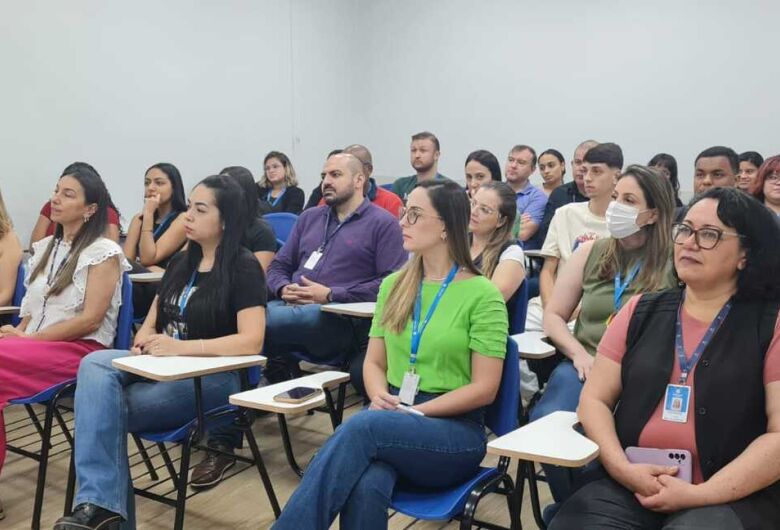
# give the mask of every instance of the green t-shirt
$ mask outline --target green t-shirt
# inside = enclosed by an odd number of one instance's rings
[[[444,393],[461,387],[471,382],[471,363],[472,351],[490,357],[505,358],[508,322],[506,307],[498,288],[483,276],[452,282],[445,292],[422,335],[415,368],[420,377],[420,391],[431,393]],[[397,279],[399,273],[393,273],[383,280],[379,291],[375,313],[369,336],[384,338],[387,360],[387,379],[390,384],[400,388],[404,374],[409,368],[412,323],[410,319],[400,336],[385,330],[380,324],[386,299]],[[441,282],[423,281],[421,321],[425,317],[432,302],[439,290]]]
[[[405,204],[410,193],[417,187],[418,183],[416,175],[405,177],[400,177],[393,182],[392,188],[392,192],[399,196]],[[450,180],[446,177],[437,173],[435,179],[438,180]]]
[[[614,277],[606,280],[598,277],[598,266],[602,256],[608,247],[609,238],[594,241],[594,243],[583,270],[583,289],[581,301],[581,310],[575,326],[573,335],[591,355],[595,355],[599,343],[607,327],[607,319],[615,312],[614,303]],[[620,307],[624,304],[633,296],[640,293],[636,281],[630,283],[621,296]],[[666,281],[659,290],[670,288],[674,286],[671,275],[667,273],[664,277]],[[626,271],[621,271],[621,278],[625,279]],[[640,250],[637,254],[637,259],[644,250]]]

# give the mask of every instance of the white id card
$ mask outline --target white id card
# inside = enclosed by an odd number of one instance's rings
[[[689,386],[669,384],[666,388],[662,418],[663,420],[681,423],[686,423],[688,414],[691,388]]]
[[[304,265],[304,269],[313,270],[316,266],[322,256],[322,252],[316,249],[309,257]]]
[[[418,390],[420,376],[415,373],[407,371],[404,375],[401,387],[399,392],[399,396],[401,403],[411,406],[414,405],[415,398]]]

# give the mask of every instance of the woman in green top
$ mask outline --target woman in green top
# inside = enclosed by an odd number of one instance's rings
[[[654,170],[638,165],[630,165],[619,178],[606,214],[607,226],[612,237],[582,244],[559,273],[551,299],[544,310],[544,331],[566,358],[551,373],[544,395],[529,414],[532,421],[559,410],[575,411],[583,384],[591,369],[597,346],[611,318],[630,297],[636,294],[662,290],[670,287],[671,225],[674,213],[674,192],[668,180]],[[552,466],[545,466],[548,482],[556,502],[565,499],[570,489],[569,474]],[[573,334],[566,325],[579,305],[581,309]]]
[[[406,250],[414,254],[402,270],[387,277],[380,287],[364,369],[365,386],[371,402],[368,410],[361,411],[344,423],[320,450],[273,528],[278,529],[328,529],[339,513],[341,529],[387,529],[387,510],[398,479],[423,487],[438,488],[459,484],[473,475],[484,456],[486,439],[483,423],[483,408],[494,400],[500,384],[508,323],[505,305],[499,290],[478,272],[470,258],[467,231],[470,203],[458,185],[447,181],[422,182],[410,195],[400,220]]]

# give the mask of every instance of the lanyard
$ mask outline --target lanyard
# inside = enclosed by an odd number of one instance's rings
[[[675,348],[680,366],[681,374],[679,384],[686,384],[688,376],[696,364],[704,350],[727,316],[732,306],[730,299],[720,310],[712,322],[698,345],[694,351],[690,359],[686,358],[684,347],[683,334],[681,318],[681,314],[685,297],[683,293],[683,297],[679,305],[676,323]]]
[[[272,199],[272,190],[269,190],[266,197],[266,201],[270,203],[272,207],[276,207],[286,192],[286,188],[287,187],[283,188],[281,193],[275,198],[277,199]]]
[[[179,213],[174,211],[165,216],[154,230],[153,234],[153,238],[156,240],[160,233],[165,230],[167,224],[172,217]]]
[[[354,212],[337,225],[336,229],[332,233],[328,234],[331,216],[331,210],[329,209],[327,213],[325,226],[324,231],[323,241],[321,245],[318,250],[319,252],[323,251],[328,243],[348,221],[351,219],[355,212]]]
[[[197,267],[193,272],[187,285],[179,301],[179,311],[181,319],[184,320],[184,316],[186,308],[187,303],[198,274]]]
[[[622,297],[629,285],[635,278],[641,267],[641,261],[636,263],[628,273],[623,281],[621,281],[619,270],[614,277],[614,298],[613,303],[615,312],[620,310]]]
[[[414,308],[412,327],[411,346],[410,367],[413,372],[415,365],[421,337],[446,290],[459,270],[459,266],[455,264],[450,271],[441,286],[432,303],[421,326],[420,320],[422,309],[422,293],[423,285],[421,281],[419,286]]]
[[[41,317],[35,330],[35,332],[39,332],[45,319],[48,299],[50,295],[49,292],[53,283],[58,277],[63,269],[69,257],[70,251],[66,255],[60,263],[55,272],[54,268],[60,245],[62,239],[57,239],[55,249],[51,258],[51,262],[46,282],[46,286],[47,290],[43,297],[43,301],[41,309]]]

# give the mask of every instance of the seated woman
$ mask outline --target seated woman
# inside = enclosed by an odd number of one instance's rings
[[[34,244],[45,237],[54,235],[56,226],[56,222],[51,216],[51,202],[47,201],[42,207],[37,221],[31,234],[30,245],[30,249],[34,251]],[[108,193],[108,209],[106,230],[103,236],[115,242],[119,243],[121,232],[121,222],[119,212]],[[93,166],[83,162],[75,162],[63,170],[62,175],[71,174],[78,170],[84,169],[93,172],[99,176],[99,173],[95,170]]]
[[[512,229],[516,214],[516,194],[507,184],[499,182],[489,182],[481,185],[472,195],[469,228],[471,235],[470,255],[476,267],[499,288],[507,306],[510,325],[513,320],[517,291],[525,278],[524,257],[523,250],[512,236]]]
[[[12,222],[7,210],[1,192],[0,194],[0,306],[10,305],[12,301],[17,281],[17,274],[19,265],[22,259],[22,248],[19,239],[14,231]]]
[[[752,194],[761,202],[780,220],[780,155],[768,158],[761,166],[752,189]]]
[[[469,256],[467,233],[469,210],[467,197],[456,183],[438,179],[420,184],[410,195],[400,221],[404,236],[404,248],[414,254],[402,270],[387,277],[381,285],[364,368],[366,388],[371,401],[370,409],[358,413],[341,425],[316,455],[273,528],[277,530],[326,530],[339,513],[341,529],[387,529],[387,509],[397,480],[423,487],[439,488],[457,484],[473,476],[485,454],[484,407],[493,402],[500,384],[508,323],[503,299],[496,286],[478,273]],[[401,405],[412,407],[417,413],[404,411]],[[418,330],[412,343],[413,329]]]
[[[602,470],[564,503],[550,525],[551,530],[594,528],[689,529],[728,530],[780,528],[780,321],[777,316],[780,297],[780,254],[777,244],[780,232],[770,213],[751,197],[734,188],[713,188],[693,200],[682,223],[674,225],[674,267],[683,288],[632,298],[618,314],[600,342],[597,358],[581,396],[578,414],[587,435],[599,445]],[[675,477],[678,467],[628,461],[624,449],[631,446],[691,452],[692,484]],[[666,399],[680,391],[683,399]]]
[[[538,162],[538,168],[543,180],[542,191],[549,197],[552,192],[563,184],[564,175],[566,171],[565,160],[562,154],[558,150],[550,148],[546,150],[539,155]]]
[[[680,209],[683,205],[683,204],[679,197],[679,185],[677,161],[673,156],[665,153],[659,153],[652,157],[652,158],[648,163],[648,167],[660,171],[662,175],[668,179],[674,190],[675,202],[675,206]]]
[[[21,323],[16,327],[8,325],[0,327],[0,469],[6,452],[5,432],[2,419],[2,411],[10,399],[29,396],[54,385],[75,377],[81,359],[90,352],[110,346],[114,339],[121,300],[121,272],[129,269],[119,245],[103,236],[107,222],[108,192],[98,174],[82,164],[60,178],[51,200],[51,216],[56,225],[55,234],[34,244],[35,252],[30,260],[28,276],[25,280],[27,291],[21,306]]]
[[[256,187],[253,175],[248,169],[241,166],[230,166],[222,170],[219,174],[229,176],[241,187],[246,203],[246,210],[247,226],[241,244],[253,253],[265,272],[273,259],[277,249],[277,242],[273,229],[269,223],[260,216],[260,202],[256,195]]]
[[[164,270],[172,256],[179,251],[186,241],[184,225],[184,213],[186,205],[182,179],[178,170],[174,165],[167,163],[158,163],[149,168],[144,175],[144,206],[142,211],[134,216],[130,224],[124,246],[124,253],[133,266],[133,272],[147,272]],[[156,293],[157,285],[138,283],[133,286],[133,305],[135,318],[144,318],[148,312]]]
[[[283,153],[271,150],[264,159],[264,176],[258,184],[257,192],[260,200],[266,203],[271,213],[286,212],[298,215],[302,212],[304,204],[304,192],[299,188],[295,171],[289,158]]]
[[[484,150],[478,150],[470,153],[467,157],[465,164],[465,171],[466,189],[469,196],[473,198],[475,191],[482,185],[493,181],[500,182],[502,178],[500,165],[496,157],[491,152]]]
[[[185,216],[188,249],[173,258],[162,280],[159,293],[143,325],[135,337],[133,351],[103,350],[86,357],[80,366],[75,400],[76,420],[75,462],[78,487],[72,514],[59,520],[54,528],[58,530],[104,529],[124,518],[127,528],[135,528],[133,491],[130,485],[126,433],[167,429],[182,425],[197,416],[193,381],[153,382],[113,368],[111,362],[115,358],[143,354],[160,356],[181,355],[208,356],[258,354],[262,348],[265,324],[266,284],[260,265],[251,253],[239,245],[245,226],[244,201],[240,188],[226,176],[210,176],[193,189]],[[227,404],[228,396],[240,390],[239,373],[227,372],[203,377],[202,382],[204,408],[208,409]]]
[[[632,165],[626,169],[616,184],[612,201],[606,212],[607,226],[612,237],[582,244],[563,268],[555,284],[553,295],[544,312],[544,331],[565,359],[552,371],[543,398],[530,411],[531,422],[559,410],[572,411],[576,409],[583,383],[590,372],[598,343],[612,317],[633,294],[657,291],[671,286],[670,262],[671,242],[669,237],[674,209],[672,185],[655,171],[642,166]],[[556,502],[565,499],[570,488],[568,470],[545,465],[550,490]],[[579,304],[581,309],[572,334],[567,324]]]

